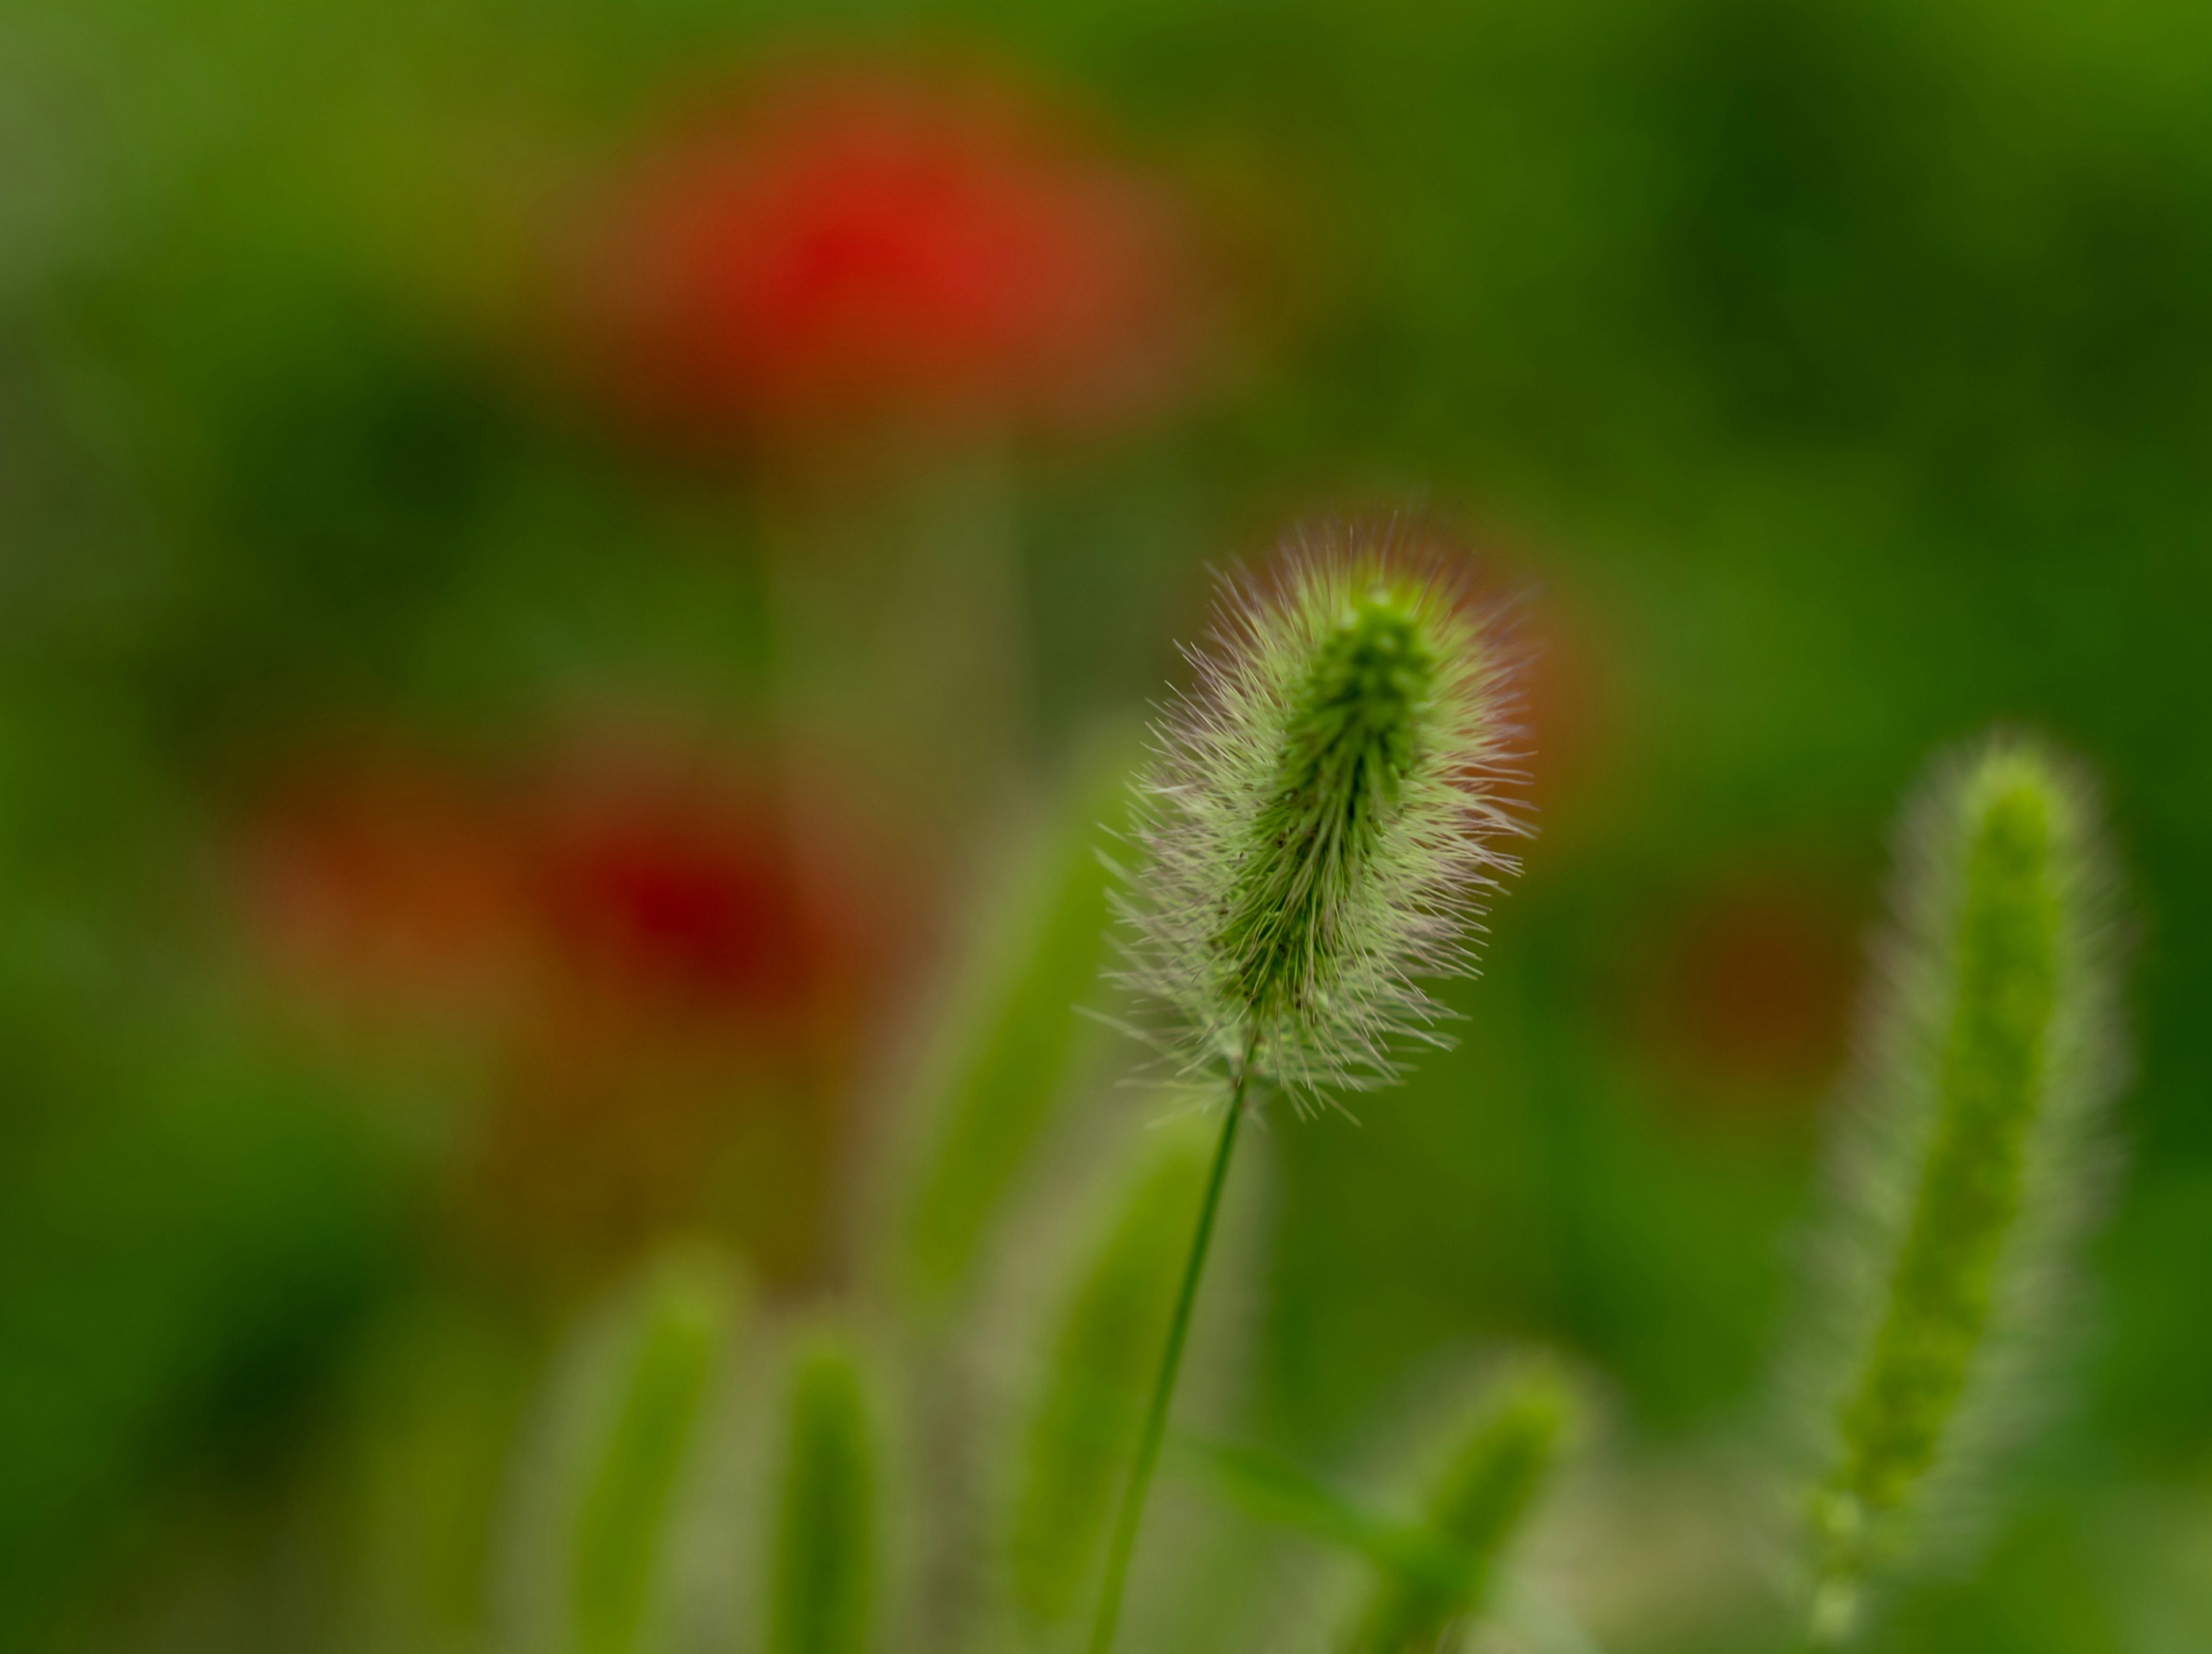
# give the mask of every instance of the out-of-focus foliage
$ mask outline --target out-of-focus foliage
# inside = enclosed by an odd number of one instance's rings
[[[926,1298],[952,1292],[973,1265],[1007,1192],[1066,1087],[1079,1050],[1079,1010],[1098,994],[1101,966],[1108,953],[1110,824],[1126,817],[1128,785],[1125,753],[1116,745],[1097,775],[1083,775],[1043,844],[1036,848],[997,934],[981,945],[969,1002],[954,1006],[929,1092],[913,1106],[930,1134],[917,1149],[905,1229],[895,1237],[900,1256],[893,1268],[910,1271]]]
[[[1050,1358],[1025,1434],[1006,1542],[1013,1603],[1033,1628],[1048,1628],[1085,1612],[1113,1511],[1135,1447],[1147,1387],[1154,1376],[1206,1178],[1208,1157],[1205,1133],[1179,1130],[1137,1167],[1053,1335]]]
[[[878,1614],[881,1481],[870,1403],[861,1371],[848,1351],[826,1344],[804,1353],[793,1371],[790,1389],[766,1645],[775,1654],[856,1654],[872,1644]]]
[[[1609,1581],[1578,1608],[1613,1650],[1739,1647],[1745,1582],[1697,1548],[1733,1507],[1707,1444],[1752,1409],[1791,1281],[1784,1242],[1806,1213],[1815,1108],[1841,1070],[1891,803],[1926,751],[2002,718],[2049,729],[2104,775],[2139,915],[2133,1173],[2064,1337],[2083,1405],[2033,1444],[1982,1570],[1906,1591],[1884,1646],[2044,1654],[2203,1642],[2212,1437],[2201,1262],[2212,1250],[2212,754],[2192,732],[2211,700],[2212,18],[2201,6],[1644,0],[1218,9],[1074,0],[1051,7],[337,1],[0,0],[0,1643],[36,1648],[465,1646],[480,1633],[517,1414],[562,1325],[679,1225],[743,1250],[776,1310],[863,1277],[849,1201],[946,970],[951,891],[981,887],[1006,800],[1172,676],[1212,560],[1255,550],[1314,506],[1425,503],[1527,597],[1537,841],[1445,1053],[1407,1086],[1273,1138],[1282,1173],[1255,1348],[1254,1444],[1334,1473],[1357,1461],[1368,1426],[1472,1343],[1538,1335],[1613,1385],[1596,1493],[1567,1489],[1550,1540]],[[900,406],[848,397],[764,436],[751,405],[641,395],[740,360],[658,331],[638,358],[593,303],[611,225],[710,300],[762,222],[836,240],[821,327],[846,391],[893,362]],[[1042,350],[1018,286],[929,287],[964,259],[1103,242],[1127,281],[1082,311],[1084,351]],[[822,171],[817,127],[723,120],[777,88],[828,82],[868,132],[927,131],[927,176],[883,183],[882,144]],[[781,177],[830,178],[832,213],[747,216],[766,131]],[[1012,1074],[1054,1066],[1040,1046],[979,1045],[969,1082],[1015,1112]],[[1076,1063],[1052,1118],[1151,1119],[1142,1092],[1084,1098]],[[1586,1511],[1674,1509],[1661,1554]],[[1081,938],[1037,919],[1072,979]],[[877,629],[835,646],[841,600]],[[980,1215],[991,1178],[940,1198]]]
[[[665,1535],[672,1498],[686,1462],[696,1456],[697,1426],[713,1376],[724,1316],[718,1281],[689,1279],[672,1268],[652,1284],[635,1333],[616,1409],[603,1441],[593,1444],[589,1481],[576,1515],[573,1582],[574,1639],[580,1654],[625,1654],[640,1645],[656,1572],[666,1554]]]
[[[1504,1550],[1556,1466],[1571,1421],[1572,1408],[1556,1376],[1533,1370],[1503,1381],[1456,1440],[1447,1442],[1421,1515],[1425,1530],[1445,1547],[1455,1565],[1456,1578],[1384,1577],[1351,1638],[1352,1646],[1379,1654],[1436,1646],[1481,1611],[1494,1587]]]

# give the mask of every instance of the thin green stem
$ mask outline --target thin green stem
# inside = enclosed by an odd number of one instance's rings
[[[1249,1056],[1237,1069],[1185,1267],[1158,1371],[1152,1387],[1136,1453],[1111,1536],[1099,1607],[1090,1644],[1090,1654],[1109,1654],[1118,1624],[1123,1593],[1148,1491],[1162,1450],[1172,1397],[1250,1080]]]

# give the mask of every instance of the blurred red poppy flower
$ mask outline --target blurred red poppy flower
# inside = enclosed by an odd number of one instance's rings
[[[845,68],[770,82],[661,136],[618,184],[586,237],[585,303],[594,354],[623,401],[645,414],[684,423],[778,431],[890,416],[933,421],[1009,417],[1063,425],[1091,425],[1156,406],[1188,379],[1203,331],[1204,286],[1192,240],[1174,198],[1158,184],[1097,154],[1006,88],[981,80]]]
[[[540,994],[555,976],[606,994],[754,1021],[794,1037],[793,1010],[850,998],[866,971],[868,910],[882,900],[843,889],[830,852],[802,857],[790,843],[778,795],[763,777],[702,761],[684,764],[645,756],[563,757],[536,784],[496,790],[429,761],[366,745],[341,747],[289,769],[248,808],[234,843],[244,915],[256,950],[295,994],[401,1012],[442,1007],[516,1011],[526,978]]]
[[[349,1054],[431,1025],[480,1041],[495,1057],[493,1082],[453,1166],[462,1229],[536,1279],[586,1272],[675,1225],[716,1229],[744,1246],[766,1277],[794,1280],[809,1271],[845,1128],[840,1103],[898,904],[848,845],[795,846],[769,778],[725,755],[632,739],[574,744],[527,779],[494,789],[426,761],[341,748],[301,766],[250,811],[239,854],[248,935],[285,1000],[349,1038]]]
[[[530,886],[551,958],[586,990],[654,1000],[690,1011],[753,1020],[792,1038],[800,1013],[846,1011],[868,970],[867,899],[830,863],[827,847],[811,858],[793,844],[780,797],[763,779],[638,749],[571,757],[531,808]]]
[[[535,1014],[517,1044],[474,1171],[483,1217],[501,1250],[555,1268],[623,1252],[674,1223],[720,1230],[743,1245],[765,1278],[795,1280],[816,1267],[821,1222],[842,1151],[845,1087],[885,948],[884,916],[894,910],[850,846],[794,842],[781,796],[765,775],[714,753],[637,738],[578,744],[549,769],[522,810],[522,857],[544,958]]]

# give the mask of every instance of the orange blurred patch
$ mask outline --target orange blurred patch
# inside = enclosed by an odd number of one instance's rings
[[[1802,874],[1761,873],[1737,876],[1698,894],[1674,916],[1645,954],[1633,1011],[1641,1043],[1657,1053],[1676,1090],[1693,1109],[1721,1110],[1811,1103],[1832,1079],[1846,1056],[1861,959],[1852,909],[1836,887]]]
[[[512,1004],[524,967],[529,926],[525,894],[508,857],[497,812],[489,801],[433,765],[395,752],[370,750],[319,755],[281,776],[251,808],[236,839],[234,859],[246,925],[256,948],[290,997],[325,1014],[374,1025],[416,1018],[482,1019]]]
[[[1601,824],[1585,820],[1582,807],[1589,794],[1606,780],[1620,759],[1619,725],[1620,711],[1613,656],[1595,618],[1566,594],[1540,588],[1516,616],[1529,645],[1520,679],[1520,716],[1528,757],[1529,796],[1540,830],[1539,843],[1583,836]]]

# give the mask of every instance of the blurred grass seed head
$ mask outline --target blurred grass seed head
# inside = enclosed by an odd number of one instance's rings
[[[1824,1406],[1826,1467],[1812,1493],[1812,1636],[1824,1645],[1846,1642],[1860,1627],[1869,1585],[1959,1535],[1971,1499],[2033,1408],[2032,1377],[2057,1354],[2052,1306],[2069,1241],[2091,1208],[2106,1164],[2094,1129],[2120,1077],[2112,1023],[2110,874],[2104,861],[2087,789],[2071,765],[2038,744],[2002,735],[1941,766],[1907,818],[1900,921],[1887,960],[1870,1070],[1844,1143],[1844,1207],[1830,1250],[1836,1288],[1815,1298],[1851,1310]]]

